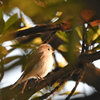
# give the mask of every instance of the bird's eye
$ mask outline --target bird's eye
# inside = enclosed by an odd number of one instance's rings
[[[50,51],[49,47],[48,50]]]

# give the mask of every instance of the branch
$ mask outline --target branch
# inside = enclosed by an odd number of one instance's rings
[[[33,27],[23,30],[17,31],[7,34],[2,35],[0,38],[2,38],[2,42],[15,39],[19,37],[26,36],[33,34],[35,34],[41,32],[54,31],[60,30],[61,28],[61,24],[56,24],[58,25],[42,25]]]
[[[79,62],[84,63],[89,63],[94,61],[100,59],[100,51],[90,54],[81,54],[79,57]]]
[[[20,94],[21,88],[22,90],[23,84],[24,83],[20,84],[12,90],[10,92],[9,88],[12,86],[4,88],[1,90],[1,92],[3,100],[8,100],[12,98],[15,98],[13,97],[17,94],[19,94],[18,96],[19,96],[18,100],[24,100],[22,99],[26,100],[33,94],[40,90],[41,89],[49,85],[50,86],[52,85],[59,79],[64,75],[67,73],[68,73],[74,70],[75,68],[74,69],[73,65],[69,64],[69,65],[61,69],[56,72],[55,72],[52,74],[48,75],[46,79],[38,83],[38,84],[32,79],[29,81],[27,86],[26,87],[25,93],[24,94]],[[84,79],[84,76],[82,81],[86,82],[86,83],[95,87],[96,89],[96,90],[100,91],[100,89],[99,85],[97,86],[93,83],[96,83],[98,80],[98,84],[100,84],[100,82],[98,78],[100,78],[100,70],[94,67],[90,68],[92,67],[87,67],[86,65],[85,71],[88,73],[86,77],[90,77],[89,78],[87,81],[85,77]],[[79,56],[78,63],[88,63],[93,61],[94,60],[100,59],[100,52],[95,52],[97,53],[89,54],[83,54]],[[92,71],[93,74],[90,76],[89,75],[89,71]],[[91,70],[87,70],[86,68],[93,69]],[[77,67],[76,64],[75,67]],[[94,76],[95,78],[92,77]],[[93,80],[88,80],[91,79]],[[30,89],[28,88],[31,87]],[[91,82],[92,81],[94,82]]]

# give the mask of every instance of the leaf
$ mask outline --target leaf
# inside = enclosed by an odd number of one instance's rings
[[[1,69],[0,74],[0,83],[3,78],[4,74],[4,66],[2,53],[2,46],[0,44],[0,71]]]
[[[98,29],[96,34],[93,35],[93,40],[92,38],[93,41],[97,39],[100,35],[100,29]]]
[[[3,63],[6,64],[16,59],[21,58],[23,57],[21,56],[16,56],[12,57],[8,57],[4,59],[3,58]],[[1,62],[0,61],[0,63],[1,63]]]
[[[76,31],[74,29],[69,35],[69,42],[67,44],[67,50],[68,50],[66,54],[62,55],[65,57],[66,61],[70,62],[74,62],[78,55],[79,51],[79,49],[77,49],[77,47],[79,43],[79,37]]]
[[[79,26],[75,28],[80,38],[82,39],[83,27],[81,24],[80,26]]]
[[[87,43],[89,44],[97,38],[99,36],[95,36],[97,35],[96,31],[98,30],[98,26],[94,26],[96,27],[90,28],[88,29],[87,34]]]
[[[68,42],[68,37],[67,33],[60,31],[55,33],[57,34],[56,35],[64,41],[64,42]]]
[[[1,7],[0,10],[0,19],[3,18],[3,12]]]
[[[4,23],[5,25],[3,18],[3,13],[1,7],[0,10],[0,35],[3,30],[4,26]]]
[[[39,45],[42,44],[42,39],[40,37],[36,37],[38,38],[33,39],[32,43],[35,44]]]
[[[59,95],[68,95],[72,92],[70,91],[66,92]],[[75,91],[73,94],[73,96],[79,94],[83,94],[80,92]]]
[[[58,88],[57,92],[59,92],[63,89],[67,82],[66,82]],[[52,86],[55,88],[61,83],[57,82]]]
[[[64,52],[65,52],[69,51],[67,49],[67,45],[66,44],[62,44],[57,48],[60,50]]]
[[[19,60],[15,62],[11,64],[10,64],[6,67],[3,69],[6,71],[12,69],[12,68],[22,64],[20,60]]]
[[[0,36],[4,28],[5,23],[4,22],[3,18],[1,18],[0,21]]]
[[[6,48],[4,47],[2,47],[2,54],[3,56],[8,54],[8,52]]]
[[[15,14],[13,15],[9,18],[5,24],[2,34],[6,34],[4,32],[13,24],[18,20],[18,18],[17,14]]]
[[[14,45],[9,45],[14,48],[15,48],[28,49],[36,49],[36,46],[35,46],[31,44],[12,44]]]

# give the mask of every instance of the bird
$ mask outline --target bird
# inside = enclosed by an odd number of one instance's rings
[[[19,84],[29,79],[29,78],[42,79],[49,73],[52,68],[53,63],[53,59],[52,55],[54,52],[49,45],[45,43],[45,44],[40,45],[39,47],[32,55],[29,59],[28,61],[29,61],[26,65],[25,69],[23,73],[20,77],[14,84],[10,89],[13,89],[14,88]]]

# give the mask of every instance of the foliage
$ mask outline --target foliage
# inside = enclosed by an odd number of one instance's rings
[[[25,64],[28,63],[28,59],[32,54],[37,47],[46,39],[50,36],[46,36],[45,38],[45,34],[41,32],[37,33],[35,33],[39,36],[32,35],[35,37],[31,37],[31,35],[27,33],[27,35],[23,35],[22,37],[16,38],[16,37],[12,40],[10,40],[11,43],[12,44],[7,46],[12,48],[8,50],[7,48],[8,47],[4,45],[4,42],[6,42],[3,37],[4,36],[9,35],[10,37],[10,33],[22,31],[29,28],[28,26],[31,26],[27,21],[31,22],[33,26],[37,25],[37,26],[41,24],[42,25],[46,24],[55,25],[59,23],[66,22],[67,20],[71,20],[73,24],[72,25],[71,29],[65,30],[56,30],[54,38],[53,36],[51,37],[55,39],[51,39],[52,42],[50,42],[51,46],[54,48],[53,44],[56,45],[56,39],[58,39],[57,47],[55,49],[59,51],[67,62],[70,63],[71,63],[75,62],[79,55],[81,54],[83,48],[83,54],[86,53],[93,53],[100,49],[100,30],[98,26],[90,27],[91,25],[87,23],[87,26],[81,24],[79,26],[77,19],[80,17],[75,15],[79,15],[79,12],[82,11],[83,7],[83,6],[77,4],[79,3],[72,2],[69,0],[69,2],[62,0],[29,0],[31,1],[23,0],[8,0],[7,2],[5,1],[0,8],[0,60],[0,72],[1,76],[0,81],[3,79],[4,73],[5,72],[9,70],[10,70],[18,65],[21,65],[23,71],[25,68]],[[8,56],[10,53],[17,49],[18,48],[23,52],[22,55],[12,56]],[[22,42],[25,38],[26,40],[28,36],[32,38],[32,39],[28,41],[24,44],[25,43],[20,43],[20,38]],[[60,94],[62,95],[69,94],[69,92],[65,92],[67,93]],[[80,92],[75,92],[74,95],[76,94],[80,94]],[[13,61],[15,62],[10,64],[8,63],[13,62]],[[7,64],[8,64],[8,66],[4,66]],[[41,91],[42,95],[44,94]],[[76,9],[72,9],[72,7],[74,8]],[[51,33],[53,32],[49,32],[47,33]],[[83,43],[84,43],[84,47],[83,47]],[[48,90],[47,88],[46,93]],[[9,18],[8,19],[8,20],[5,19]],[[60,68],[60,63],[59,66]]]

